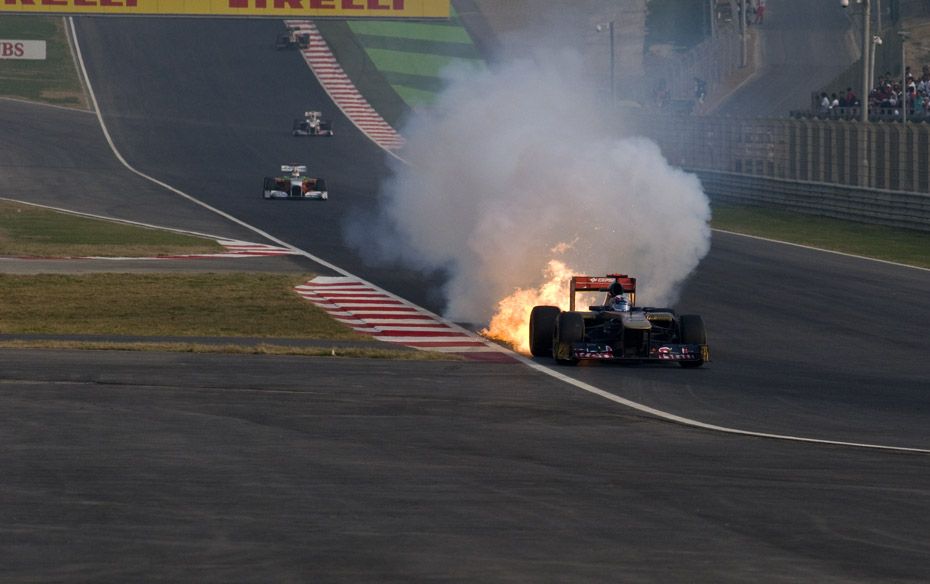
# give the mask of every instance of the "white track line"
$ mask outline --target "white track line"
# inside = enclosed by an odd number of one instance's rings
[[[214,235],[122,219],[88,213],[4,197],[0,197],[0,201],[6,201],[76,216],[145,228],[204,238],[213,240],[229,250],[227,253],[209,254],[179,254],[171,256],[176,258],[242,257],[295,255],[295,252],[288,248],[257,243],[247,242]],[[86,256],[78,259],[117,259],[121,260],[142,259],[171,259],[166,257],[147,258],[143,257],[98,257]]]
[[[228,239],[221,236],[186,230],[162,226],[129,220],[109,217],[52,206],[3,197],[0,197],[0,200],[51,210],[72,215],[130,225],[146,228],[168,231],[176,233],[189,235],[217,240]]]
[[[552,369],[536,363],[517,353],[501,348],[516,359],[534,370],[580,389],[634,410],[649,414],[661,419],[686,426],[730,434],[812,444],[861,448],[884,451],[930,454],[930,449],[912,448],[816,439],[802,437],[755,432],[708,424],[652,408],[615,395],[583,382],[574,379]],[[132,172],[197,204],[298,253],[346,277],[356,278],[367,285],[378,288],[372,284],[332,264],[314,256],[264,232],[220,210],[210,206],[165,183],[138,171],[129,165],[116,148],[103,119],[81,52],[73,19],[69,16],[69,21],[74,37],[74,42],[82,72],[86,80],[91,99],[103,132],[112,150],[119,161]],[[462,328],[424,309],[424,313],[429,314],[457,329]],[[386,295],[405,302],[402,298],[385,291]]]
[[[930,268],[926,268],[897,262],[864,256],[826,249],[769,238],[751,235],[719,229],[712,229],[712,231],[737,236],[795,247],[857,259],[886,264],[894,266],[924,271],[930,271]]]
[[[41,102],[33,101],[11,97],[5,96],[0,96],[0,100],[23,104],[31,106],[36,106],[83,114],[93,114],[93,111],[82,107],[71,107]]]

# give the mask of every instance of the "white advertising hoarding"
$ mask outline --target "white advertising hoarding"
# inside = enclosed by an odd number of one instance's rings
[[[221,16],[295,18],[385,18],[408,19],[449,19],[451,12],[450,0],[0,0],[0,13],[95,14],[169,16]]]
[[[46,60],[46,41],[26,40],[14,40],[0,39],[0,59],[29,60]]]

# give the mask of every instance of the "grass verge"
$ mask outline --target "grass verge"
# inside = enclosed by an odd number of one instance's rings
[[[151,337],[151,341],[117,341],[50,339],[0,339],[0,348],[70,349],[286,355],[403,360],[459,360],[457,356],[431,352],[386,348],[367,335],[357,333],[296,294],[293,287],[306,281],[310,275],[237,273],[207,274],[118,274],[0,276],[0,329],[4,334],[85,335]],[[359,342],[359,346],[295,346],[250,340],[237,343],[236,338],[292,339]],[[225,337],[229,342],[210,343],[178,341],[177,337]],[[172,341],[158,340],[169,336]]]
[[[0,38],[22,40],[45,40],[47,44],[47,57],[45,61],[0,60],[0,95],[72,107],[88,108],[64,28],[64,18],[26,15],[5,15],[0,21]]]
[[[308,280],[308,275],[251,273],[199,274],[98,274],[76,275],[0,275],[0,331],[6,334],[54,334],[143,335],[155,337],[234,337],[289,338],[368,341],[371,337],[359,334],[328,316],[325,312],[299,297],[293,287]]]
[[[88,218],[10,202],[0,201],[0,256],[62,257],[102,256],[107,257],[149,257],[161,255],[168,255],[223,252],[223,247],[213,240],[166,231]]]
[[[930,268],[930,233],[800,214],[768,208],[714,204],[713,210],[712,228],[762,237],[922,267]]]

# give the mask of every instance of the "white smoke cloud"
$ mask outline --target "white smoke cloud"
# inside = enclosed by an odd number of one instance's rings
[[[580,72],[584,70],[582,58],[574,53],[562,53],[500,65],[484,71],[447,71],[449,85],[433,108],[414,114],[402,131],[408,142],[403,157],[410,164],[394,163],[394,176],[383,185],[383,203],[378,218],[350,229],[369,251],[374,243],[387,256],[419,268],[448,270],[446,316],[460,322],[487,323],[500,300],[517,289],[541,285],[548,261],[556,256],[579,273],[598,274],[620,271],[639,278],[638,304],[666,305],[675,301],[678,287],[710,249],[709,202],[695,176],[669,166],[654,143],[642,138],[621,136],[616,123],[595,98],[596,91]],[[551,251],[563,243],[561,253]]]

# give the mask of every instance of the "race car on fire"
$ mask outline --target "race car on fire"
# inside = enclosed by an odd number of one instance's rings
[[[290,174],[282,176],[265,177],[263,184],[263,199],[328,200],[328,193],[324,179],[305,176],[306,166],[300,165],[281,165],[281,172]]]
[[[679,315],[672,308],[639,307],[635,305],[636,279],[625,274],[609,274],[603,277],[573,276],[570,283],[570,309],[566,312],[555,306],[536,306],[531,310],[529,332],[530,349],[533,356],[554,358],[558,364],[575,364],[582,360],[592,360],[622,362],[676,362],[684,368],[700,367],[710,359],[703,320],[698,314]],[[587,310],[575,310],[576,295],[581,292],[603,292],[607,294],[602,304],[589,306]]]

